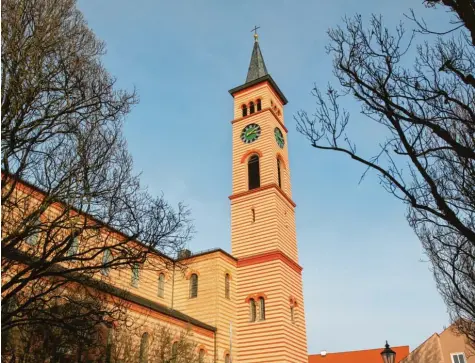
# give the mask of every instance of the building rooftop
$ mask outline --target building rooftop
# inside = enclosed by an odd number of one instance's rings
[[[384,347],[381,348],[364,350],[331,353],[308,355],[308,363],[383,363],[382,358],[380,353],[383,351]],[[396,358],[395,362],[397,363],[406,357],[409,353],[409,346],[399,346],[390,348],[396,352]]]

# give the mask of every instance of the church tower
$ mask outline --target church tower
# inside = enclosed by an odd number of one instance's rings
[[[231,213],[231,232],[232,254],[238,258],[237,271],[237,315],[236,328],[237,356],[233,355],[232,360],[237,363],[276,362],[304,363],[308,360],[302,288],[301,268],[298,261],[295,219],[295,204],[292,199],[287,137],[288,131],[284,123],[284,106],[288,101],[268,72],[260,49],[257,34],[255,40],[245,84],[228,91],[234,97],[234,118],[232,122],[233,143]]]

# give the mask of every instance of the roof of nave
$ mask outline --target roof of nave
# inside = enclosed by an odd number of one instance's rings
[[[355,351],[339,352],[322,354],[308,355],[308,363],[380,363],[382,360],[380,352],[385,348],[378,348],[377,349],[361,350]],[[400,362],[403,359],[409,354],[409,346],[399,346],[390,348],[396,352],[396,363]]]

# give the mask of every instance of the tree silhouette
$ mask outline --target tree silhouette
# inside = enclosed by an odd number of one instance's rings
[[[339,86],[330,86],[324,91],[317,87],[312,90],[317,103],[315,115],[310,116],[303,110],[296,117],[298,131],[304,135],[315,149],[337,151],[364,165],[366,169],[362,177],[369,171],[376,171],[384,189],[408,205],[407,219],[420,240],[430,261],[437,286],[445,301],[452,319],[471,344],[475,346],[475,66],[475,3],[471,0],[436,0],[425,2],[430,7],[449,9],[455,17],[450,20],[448,28],[439,32],[429,29],[425,22],[411,11],[408,16],[416,28],[409,32],[400,24],[393,33],[385,28],[381,17],[373,15],[366,28],[360,15],[345,19],[343,25],[329,30],[330,43],[327,49],[333,56],[333,70]],[[351,116],[341,105],[342,97],[353,97],[361,107],[361,114],[379,130],[386,130],[386,138],[379,141],[380,148],[375,156],[369,158],[360,154],[347,131]],[[415,47],[415,55],[410,52]]]

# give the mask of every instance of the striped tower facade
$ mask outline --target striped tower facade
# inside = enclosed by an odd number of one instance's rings
[[[287,138],[287,129],[284,124],[284,106],[288,101],[267,72],[256,35],[246,84],[230,90],[234,100],[234,118],[232,122],[233,144],[232,160],[231,231],[232,255],[237,258],[237,299],[236,340],[238,355],[233,357],[233,362],[245,363],[267,362],[307,362],[307,348],[302,286],[301,268],[298,263],[295,217],[295,204],[292,200]]]

